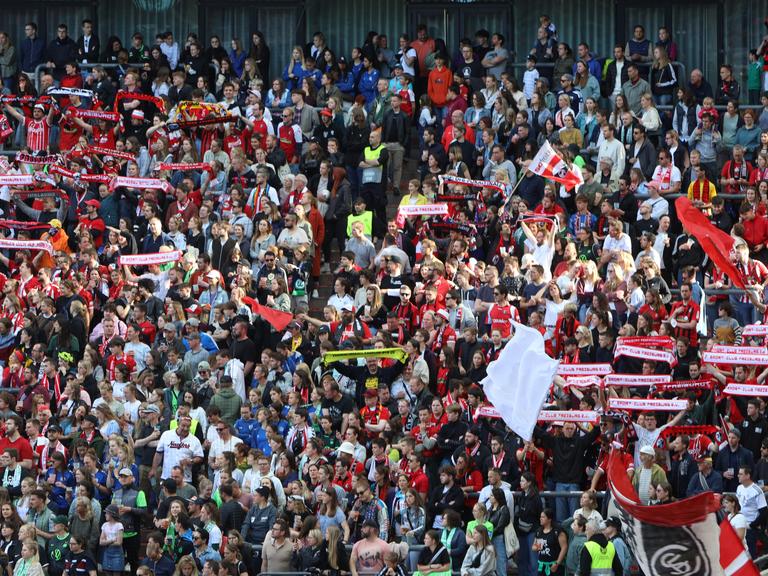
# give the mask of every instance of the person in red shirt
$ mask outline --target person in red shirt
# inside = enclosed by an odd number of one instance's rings
[[[75,230],[78,234],[81,229],[86,229],[90,230],[96,249],[102,245],[104,233],[106,226],[104,220],[99,216],[98,211],[101,205],[99,201],[95,199],[90,199],[85,201],[86,211],[86,215],[80,216],[78,225]]]
[[[111,382],[116,379],[116,370],[119,365],[125,365],[132,374],[136,369],[136,364],[135,359],[131,356],[124,355],[124,350],[125,340],[119,336],[115,336],[109,343],[110,355],[106,360],[108,381]]]
[[[673,327],[673,333],[676,339],[683,336],[688,338],[692,348],[698,348],[698,335],[697,326],[700,310],[698,304],[691,299],[692,293],[691,282],[684,282],[680,288],[681,300],[673,303],[669,316]]]
[[[741,222],[744,228],[743,238],[747,243],[754,258],[763,261],[768,254],[765,250],[768,239],[768,218],[756,215],[754,206],[744,201],[740,208]]]
[[[18,460],[22,467],[28,469],[32,469],[34,465],[32,448],[28,440],[20,435],[20,429],[22,425],[22,420],[19,416],[14,414],[8,417],[5,421],[5,436],[0,439],[0,454],[9,448],[14,448],[18,454]]]
[[[360,415],[367,431],[377,434],[383,430],[391,415],[388,409],[379,403],[378,393],[378,389],[370,388],[364,392],[365,405],[360,411]]]
[[[429,481],[427,476],[424,471],[424,457],[419,454],[413,453],[408,456],[408,469],[409,483],[412,488],[417,491],[422,498],[426,498],[429,491]]]
[[[452,71],[445,66],[445,56],[439,53],[435,57],[435,67],[430,71],[428,76],[427,91],[429,97],[432,103],[436,108],[441,109],[445,107],[447,102],[447,94],[453,78]],[[442,111],[439,115],[439,119],[442,119]]]
[[[501,285],[494,287],[494,302],[488,310],[487,316],[487,320],[489,327],[488,333],[498,329],[503,339],[506,340],[511,336],[511,321],[520,322],[520,317],[518,309],[508,302],[508,289]]]
[[[449,325],[449,312],[444,308],[440,308],[435,314],[434,318],[436,330],[434,331],[432,339],[432,349],[436,354],[447,345],[450,349],[454,349],[456,343],[457,337],[455,330]]]
[[[50,130],[53,123],[55,108],[51,106],[47,115],[45,113],[45,107],[40,102],[34,105],[31,118],[27,117],[6,102],[5,107],[6,112],[12,116],[19,122],[24,124],[26,128],[26,139],[27,147],[33,152],[48,151],[50,140]]]

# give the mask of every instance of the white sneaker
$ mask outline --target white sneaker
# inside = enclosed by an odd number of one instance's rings
[[[314,299],[319,299],[319,293],[317,289],[314,289],[312,292],[311,297]]]

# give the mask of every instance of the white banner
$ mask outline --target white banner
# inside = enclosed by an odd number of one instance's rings
[[[660,350],[620,344],[616,346],[614,353],[615,357],[626,356],[635,358],[660,362],[665,362],[673,366],[677,363],[675,356],[672,352],[665,350]]]
[[[609,398],[609,408],[620,410],[661,411],[666,411],[675,412],[687,408],[687,400],[679,400],[675,399],[671,400],[660,399],[622,398]]]
[[[143,266],[157,264],[162,264],[171,262],[175,262],[181,259],[182,255],[182,251],[176,250],[175,251],[155,253],[130,255],[119,256],[119,265],[136,266]]]
[[[612,373],[613,369],[609,363],[597,363],[575,364],[561,364],[558,367],[557,373],[561,376],[565,377],[570,376],[587,376],[591,375],[602,376]]]
[[[35,184],[35,180],[33,175],[9,175],[0,175],[0,185],[17,186],[30,186]]]
[[[742,337],[763,336],[768,336],[768,324],[752,324],[744,327],[742,331]]]
[[[571,386],[580,388],[584,387],[601,386],[603,381],[600,377],[593,375],[589,376],[574,376],[568,377],[566,381],[568,386]]]
[[[400,206],[398,212],[406,217],[428,215],[444,215],[448,214],[448,208],[447,204],[442,203],[440,204],[410,205],[406,205]]]
[[[673,376],[660,374],[648,375],[626,374],[610,374],[605,377],[605,386],[623,386],[627,387],[638,386],[650,386],[655,384],[671,382]]]
[[[539,412],[538,421],[553,422],[558,421],[567,422],[599,423],[600,418],[598,413],[594,411],[580,411],[576,410],[568,411],[543,410]]]
[[[714,352],[710,351],[702,353],[702,358],[705,363],[724,364],[729,364],[754,365],[759,366],[768,365],[768,355],[760,349],[756,352],[750,352],[751,348],[738,348],[742,351],[737,353],[725,352]]]
[[[39,240],[24,240],[0,239],[0,249],[17,249],[40,250],[46,251],[53,256],[53,248],[50,242]]]
[[[724,394],[735,396],[748,396],[753,397],[768,396],[768,386],[764,385],[759,385],[735,383],[728,383],[724,390],[723,389]]]

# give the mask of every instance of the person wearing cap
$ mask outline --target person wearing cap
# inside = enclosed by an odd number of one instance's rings
[[[119,520],[123,526],[123,545],[128,563],[132,566],[138,566],[140,545],[140,530],[142,526],[142,522],[147,512],[148,504],[145,492],[136,487],[134,474],[131,468],[125,467],[118,470],[119,487],[113,492],[112,499],[113,505],[118,507]]]
[[[651,446],[643,446],[640,450],[640,454],[641,466],[634,471],[632,483],[642,503],[647,505],[651,499],[655,498],[655,493],[651,493],[660,482],[667,482],[666,474],[661,466],[655,463],[656,457],[655,449]]]
[[[68,552],[70,540],[70,535],[68,531],[69,522],[68,517],[63,513],[52,518],[53,533],[47,545],[47,576],[61,576],[65,569],[65,562]]]
[[[33,152],[48,151],[50,140],[50,131],[53,124],[53,119],[56,112],[56,107],[50,105],[48,114],[46,115],[44,106],[39,103],[34,105],[31,118],[27,117],[21,112],[12,107],[10,103],[5,103],[5,111],[26,127],[26,146]]]
[[[613,545],[622,566],[623,573],[629,575],[634,561],[632,553],[629,547],[621,535],[622,523],[618,516],[610,516],[600,523],[599,527],[603,534]]]
[[[370,518],[363,520],[360,533],[361,537],[353,546],[349,562],[350,569],[352,576],[372,576],[379,573],[384,567],[384,556],[390,551],[390,547],[386,540],[380,538],[380,524],[375,520]]]
[[[579,574],[596,576],[603,575],[623,576],[624,570],[620,557],[614,545],[601,530],[601,523],[594,519],[590,519],[586,525],[586,532],[587,540],[584,544],[579,557]]]
[[[82,230],[88,230],[93,238],[95,247],[98,248],[102,245],[104,238],[104,233],[106,229],[106,224],[99,214],[99,209],[101,205],[100,201],[93,199],[85,200],[86,214],[79,217],[79,222],[74,231],[78,236]]]
[[[708,491],[712,491],[716,493],[722,493],[724,489],[723,486],[723,478],[719,471],[713,469],[712,459],[710,455],[701,455],[697,458],[698,474],[694,474],[691,478],[686,491],[686,497],[690,497]]]
[[[277,515],[277,510],[274,505],[270,502],[270,490],[263,486],[256,489],[253,493],[253,504],[245,518],[240,531],[245,542],[259,546],[263,544],[266,537],[275,522]]]

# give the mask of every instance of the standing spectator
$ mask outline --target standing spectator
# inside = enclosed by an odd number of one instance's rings
[[[491,40],[492,47],[482,60],[481,63],[486,69],[487,74],[494,76],[497,80],[501,80],[501,75],[506,69],[509,53],[504,46],[505,38],[502,34],[497,32],[492,35]]]
[[[56,80],[61,80],[65,73],[65,65],[73,61],[77,60],[77,45],[74,40],[68,36],[68,27],[64,24],[60,24],[57,28],[57,35],[55,39],[50,42],[46,50],[47,65]]]
[[[534,428],[534,436],[539,439],[544,447],[552,450],[555,490],[559,492],[576,491],[580,490],[585,467],[584,462],[584,451],[600,436],[600,428],[594,427],[586,435],[576,436],[576,425],[571,422],[565,422],[562,429],[562,435],[556,436],[546,432],[538,427]],[[557,517],[560,521],[573,515],[578,506],[578,498],[557,497],[556,501]]]
[[[81,63],[94,63],[99,62],[99,57],[101,53],[99,39],[94,33],[93,28],[94,28],[92,20],[84,19],[81,25],[82,34],[77,41],[77,60]]]
[[[35,22],[28,22],[25,26],[25,39],[20,43],[19,52],[19,64],[21,71],[30,77],[34,76],[36,67],[44,62],[45,54],[45,41],[37,35],[38,27]]]

